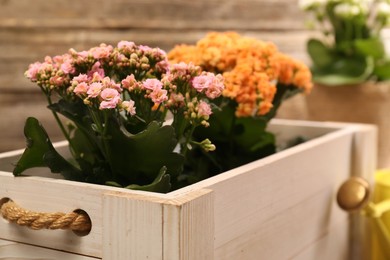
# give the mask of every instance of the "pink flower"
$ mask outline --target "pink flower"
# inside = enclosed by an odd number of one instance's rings
[[[74,73],[75,71],[75,69],[72,64],[70,60],[69,60],[65,61],[65,62],[61,64],[60,68],[65,74]]]
[[[95,59],[102,59],[109,58],[113,50],[113,47],[110,45],[101,44],[99,47],[95,47],[90,50],[90,52]]]
[[[208,118],[212,113],[212,111],[210,105],[204,101],[200,101],[198,104],[197,108],[198,110],[198,115],[199,117]]]
[[[123,88],[128,89],[130,91],[131,91],[135,88],[137,81],[135,79],[134,75],[132,74],[130,75],[129,75],[124,79],[123,79],[121,83],[122,83]]]
[[[119,83],[117,83],[108,77],[104,77],[102,80],[103,89],[104,88],[111,88],[117,90],[118,92],[122,92],[122,91],[121,87]]]
[[[75,94],[79,95],[83,95],[87,93],[89,87],[87,83],[86,82],[82,82],[78,84],[73,91]]]
[[[138,47],[140,48],[138,49],[145,53],[145,52],[149,52],[153,49],[151,47],[143,45],[139,45]]]
[[[102,91],[103,85],[99,82],[95,82],[91,84],[88,89],[87,93],[89,98],[94,98],[98,96],[99,96],[99,95]]]
[[[128,101],[123,101],[121,105],[121,107],[125,110],[131,115],[132,115],[132,116],[136,114],[136,111],[135,102],[132,100]]]
[[[127,51],[129,51],[133,48],[135,47],[135,43],[134,42],[126,41],[120,41],[117,46],[119,49],[123,49]]]
[[[162,82],[157,79],[146,79],[143,83],[143,88],[145,89],[154,91],[155,90],[161,89],[163,85]]]
[[[29,69],[25,72],[25,76],[31,80],[34,81],[38,80],[37,79],[37,75],[40,69],[42,64],[40,62],[36,62],[34,63],[29,65]]]
[[[56,75],[52,77],[51,77],[49,81],[51,85],[53,85],[57,87],[60,86],[64,85],[66,82],[67,81],[65,77],[57,75]]]
[[[157,71],[165,73],[169,71],[169,63],[167,59],[165,59],[155,64],[156,68]]]
[[[93,74],[97,73],[99,75],[100,79],[97,81],[99,81],[103,78],[105,77],[105,73],[103,68],[101,66],[100,62],[96,62],[92,67],[90,71],[87,73],[89,74],[87,74],[89,78],[95,78],[95,75]]]
[[[202,92],[208,88],[211,83],[212,80],[210,76],[208,75],[201,75],[193,78],[192,82],[193,86],[198,92]]]
[[[181,77],[186,75],[188,71],[188,67],[189,65],[183,62],[179,62],[181,63],[173,64],[172,67],[172,72],[175,76],[176,77]]]
[[[116,107],[120,100],[120,95],[118,91],[114,89],[106,88],[108,89],[104,89],[100,94],[101,99],[103,100],[100,104],[99,109],[111,109]]]
[[[149,94],[149,98],[151,98],[151,99],[155,104],[159,104],[167,100],[168,100],[167,94],[167,90],[163,89],[155,89]]]
[[[80,74],[72,79],[74,80],[72,81],[80,83],[83,82],[88,82],[89,80],[88,81],[88,76],[85,74]]]
[[[94,82],[100,82],[104,79],[103,78],[98,72],[94,72],[91,78],[89,74],[88,77],[89,81]]]
[[[214,99],[220,96],[225,88],[223,80],[223,76],[220,74],[216,75],[215,75],[212,81],[212,82],[207,89],[205,93],[208,98],[213,99]]]
[[[202,75],[194,77],[193,81],[192,82],[194,88],[199,92],[205,92],[206,96],[212,99],[213,99],[221,95],[224,88],[223,81],[223,77],[220,75],[214,75],[213,73],[207,72],[208,73],[203,73]]]

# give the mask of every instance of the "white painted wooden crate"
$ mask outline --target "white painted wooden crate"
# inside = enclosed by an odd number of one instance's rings
[[[10,198],[23,207],[34,211],[55,212],[67,212],[82,208],[88,213],[92,221],[92,229],[89,235],[80,237],[69,231],[35,231],[0,220],[0,238],[109,260],[138,259],[174,260],[241,259],[288,259],[327,260],[347,259],[360,240],[358,229],[350,231],[348,215],[337,207],[334,196],[340,183],[351,175],[359,175],[369,179],[376,167],[376,128],[370,125],[277,120],[273,120],[269,129],[275,133],[279,142],[301,135],[312,140],[195,184],[167,194],[160,194],[128,190],[43,177],[13,177],[10,172],[21,151],[0,154],[0,198]],[[351,244],[349,236],[353,232],[355,242]],[[46,174],[39,168],[40,175]]]

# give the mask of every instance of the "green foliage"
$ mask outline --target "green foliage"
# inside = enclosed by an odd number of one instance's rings
[[[161,126],[155,122],[150,123],[145,131],[132,135],[112,121],[107,127],[107,140],[100,140],[99,146],[104,146],[104,141],[110,145],[106,155],[90,150],[91,146],[84,144],[88,141],[80,131],[76,131],[71,140],[75,143],[74,150],[76,161],[72,163],[61,156],[54,148],[43,126],[34,118],[28,118],[25,127],[25,134],[28,144],[25,151],[14,169],[14,175],[19,176],[27,169],[35,167],[49,167],[53,173],[59,173],[67,179],[72,180],[102,184],[106,184],[134,189],[159,192],[167,192],[171,186],[171,176],[177,177],[182,167],[184,157],[172,151],[176,143],[175,139],[174,130],[171,126]],[[86,125],[82,126],[87,129]]]
[[[390,73],[387,69],[390,62],[386,54],[383,42],[380,36],[380,31],[386,24],[389,18],[387,9],[380,9],[389,4],[378,1],[373,1],[370,6],[364,1],[325,1],[325,2],[314,4],[314,2],[304,7],[304,10],[313,14],[316,20],[316,28],[322,32],[323,36],[321,39],[310,39],[307,43],[307,50],[313,64],[312,69],[314,81],[320,83],[327,85],[333,85],[356,84],[371,80],[377,81],[388,80],[390,77]]]
[[[14,169],[13,174],[18,177],[21,173],[30,168],[37,167],[49,167],[53,173],[61,173],[65,178],[83,182],[84,177],[81,171],[63,158],[55,149],[52,144],[45,130],[36,118],[30,117],[26,120],[24,131],[27,142],[27,147],[19,161],[17,163]]]

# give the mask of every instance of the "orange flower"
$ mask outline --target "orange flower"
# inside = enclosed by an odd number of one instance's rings
[[[312,76],[310,71],[308,67],[303,63],[283,54],[278,54],[278,61],[281,66],[278,81],[283,84],[288,85],[293,85],[303,90],[308,94],[311,90],[313,85],[312,82]]]
[[[176,62],[192,62],[206,71],[222,73],[225,79],[225,89],[222,96],[235,100],[238,104],[236,111],[236,116],[246,116],[263,115],[269,112],[273,105],[272,104],[277,89],[276,86],[277,81],[283,84],[293,85],[307,92],[311,90],[311,75],[309,69],[302,63],[298,62],[291,58],[278,52],[277,48],[273,43],[265,42],[255,39],[241,36],[234,32],[227,32],[221,33],[215,32],[211,32],[204,38],[198,41],[195,46],[181,45],[177,46],[168,54],[168,58]]]

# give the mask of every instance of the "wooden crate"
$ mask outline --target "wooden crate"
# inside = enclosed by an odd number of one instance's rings
[[[75,182],[44,177],[13,177],[10,171],[21,151],[3,153],[0,158],[0,198],[10,198],[25,208],[37,211],[60,211],[67,212],[83,208],[92,219],[92,229],[89,235],[80,237],[69,231],[34,231],[0,220],[0,238],[109,260],[136,259],[192,260],[221,259],[309,259],[358,259],[355,249],[359,249],[359,230],[349,230],[349,216],[337,207],[334,196],[340,183],[351,175],[359,175],[369,179],[376,167],[376,128],[369,125],[278,120],[273,120],[269,129],[275,133],[279,143],[299,135],[312,139],[304,143],[195,184],[167,194],[157,194]],[[354,236],[354,243],[350,243],[350,234]],[[37,171],[45,176],[42,169]]]

